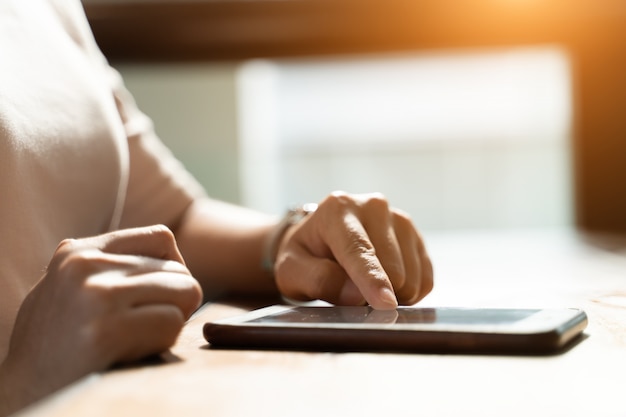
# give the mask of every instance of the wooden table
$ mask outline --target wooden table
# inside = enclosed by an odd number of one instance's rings
[[[626,409],[626,253],[622,242],[598,241],[607,244],[603,249],[589,239],[570,230],[455,234],[427,236],[436,271],[436,289],[422,305],[554,307],[558,306],[581,307],[589,314],[590,323],[582,341],[562,354],[538,357],[413,354],[331,353],[211,350],[203,339],[201,329],[205,321],[246,311],[250,307],[224,302],[205,305],[188,323],[174,348],[158,363],[147,363],[90,376],[26,411],[24,416],[272,416],[460,416],[625,416]]]

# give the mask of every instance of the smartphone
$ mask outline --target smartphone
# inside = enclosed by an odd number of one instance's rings
[[[430,308],[401,307],[395,310],[382,311],[363,306],[294,306],[276,305],[257,310],[238,316],[206,323],[203,328],[204,337],[214,348],[251,348],[320,351],[369,351],[447,353],[549,354],[558,352],[583,333],[588,321],[585,312],[579,309],[457,308],[448,307]]]

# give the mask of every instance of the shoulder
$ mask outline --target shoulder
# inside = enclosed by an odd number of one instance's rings
[[[97,47],[81,2],[78,0],[46,0],[50,5],[66,31],[74,41],[82,47],[89,49]]]

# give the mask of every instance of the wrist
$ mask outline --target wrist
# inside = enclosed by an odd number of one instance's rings
[[[266,240],[263,253],[262,264],[263,269],[273,273],[275,263],[280,245],[284,236],[289,228],[303,220],[307,216],[317,209],[317,204],[313,203],[309,203],[291,208],[287,211],[283,217],[276,225]]]

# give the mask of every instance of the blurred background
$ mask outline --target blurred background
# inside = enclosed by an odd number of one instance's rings
[[[335,188],[355,192],[381,191],[393,204],[408,211],[421,229],[428,231],[470,229],[579,228],[612,233],[626,232],[626,125],[622,116],[626,94],[625,42],[618,17],[626,16],[626,7],[617,2],[576,3],[527,0],[473,1],[461,5],[446,1],[355,1],[349,0],[161,1],[83,0],[97,39],[112,64],[120,71],[143,111],[153,118],[158,134],[215,197],[278,214],[294,203],[317,201]]]

